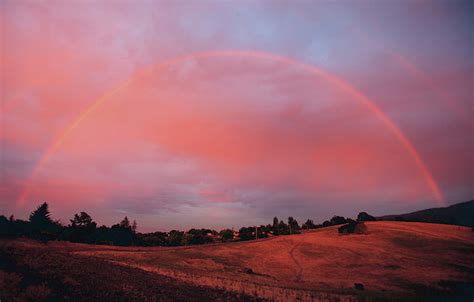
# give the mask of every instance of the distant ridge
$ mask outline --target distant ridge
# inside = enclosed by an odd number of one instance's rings
[[[436,223],[458,225],[463,226],[474,227],[474,200],[459,203],[446,207],[434,208],[403,214],[382,216],[377,218],[378,220],[401,221]]]

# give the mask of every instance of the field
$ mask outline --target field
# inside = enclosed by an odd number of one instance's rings
[[[45,245],[26,240],[5,240],[0,243],[1,258],[6,260],[0,268],[4,272],[0,276],[0,288],[12,292],[15,286],[25,288],[29,283],[43,288],[45,296],[90,299],[131,300],[252,300],[259,298],[268,300],[293,301],[299,300],[310,301],[437,301],[471,301],[474,297],[474,233],[471,228],[434,224],[397,222],[367,222],[368,234],[339,236],[336,227],[329,227],[296,235],[275,237],[256,241],[172,248],[147,248],[100,246],[55,242]],[[15,273],[22,280],[12,285]]]

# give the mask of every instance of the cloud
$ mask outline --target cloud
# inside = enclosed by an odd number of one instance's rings
[[[317,65],[358,87],[388,115],[414,144],[442,189],[448,203],[472,197],[472,123],[454,113],[470,109],[472,54],[469,50],[469,15],[462,11],[462,6],[433,2],[428,7],[401,3],[392,8],[358,4],[301,3],[289,7],[283,4],[210,2],[149,5],[145,3],[69,3],[21,4],[5,3],[3,62],[1,66],[2,95],[0,145],[2,149],[0,195],[2,212],[17,212],[24,217],[38,200],[47,200],[62,219],[85,208],[98,213],[96,219],[102,223],[113,223],[125,214],[139,216],[143,228],[159,228],[212,224],[220,226],[260,222],[277,215],[322,219],[334,214],[354,215],[362,207],[368,211],[389,212],[401,209],[415,209],[420,205],[436,205],[431,191],[413,159],[376,117],[351,97],[333,85],[294,66],[248,58],[212,58],[182,62],[141,79],[106,102],[69,134],[61,147],[32,181],[29,202],[24,209],[15,209],[13,202],[24,188],[39,158],[73,120],[100,96],[145,67],[178,55],[216,49],[243,49],[269,51]],[[403,54],[419,72],[412,72],[389,53]],[[449,103],[443,102],[441,95],[448,95]]]

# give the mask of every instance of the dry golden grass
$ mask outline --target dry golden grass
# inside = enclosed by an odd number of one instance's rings
[[[68,245],[75,253],[102,258],[119,264],[169,276],[191,283],[222,288],[231,291],[238,291],[265,298],[279,300],[294,300],[329,299],[352,300],[361,293],[353,289],[355,283],[362,283],[365,288],[363,295],[382,297],[416,297],[423,289],[423,294],[443,290],[442,285],[447,281],[474,282],[474,232],[469,228],[446,225],[397,222],[367,222],[368,234],[339,236],[335,227],[320,229],[300,235],[275,237],[267,240],[175,248],[127,248]],[[252,268],[253,273],[248,273],[247,268]]]

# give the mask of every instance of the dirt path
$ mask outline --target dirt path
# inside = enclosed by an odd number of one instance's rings
[[[290,257],[298,268],[296,275],[296,281],[301,282],[303,282],[303,280],[302,280],[304,268],[303,267],[295,256],[294,253],[297,247],[298,247],[303,243],[304,239],[302,238],[296,243],[295,243],[289,252]]]

